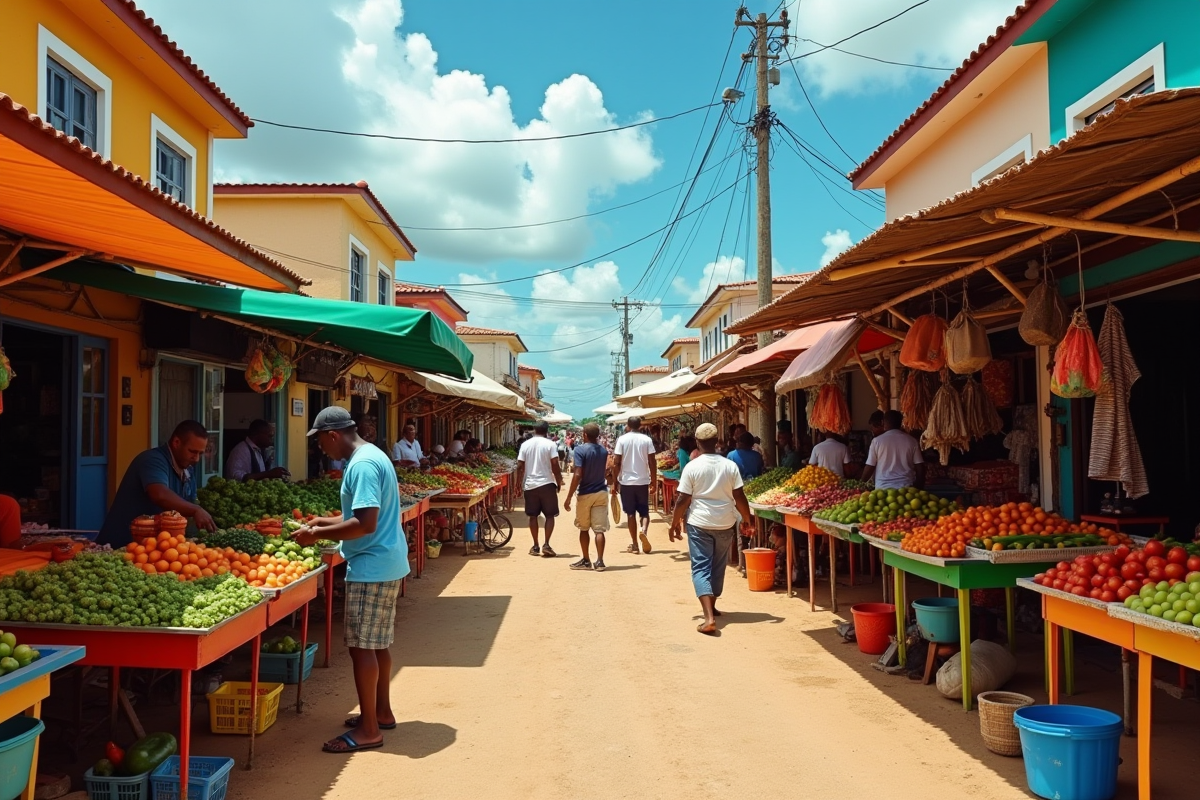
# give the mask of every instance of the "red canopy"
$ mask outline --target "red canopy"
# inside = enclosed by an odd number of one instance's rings
[[[777,374],[798,355],[813,346],[830,330],[839,329],[849,321],[835,321],[819,323],[794,330],[766,347],[741,356],[707,375],[706,382],[710,385],[735,383],[748,377],[770,374]]]

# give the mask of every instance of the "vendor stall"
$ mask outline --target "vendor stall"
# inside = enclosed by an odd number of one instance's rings
[[[52,673],[84,658],[85,648],[77,646],[53,647],[39,646],[40,659],[27,666],[0,678],[0,720],[6,720],[18,715],[40,718],[42,701],[50,696]],[[38,770],[39,736],[33,742],[33,756],[27,782],[19,800],[33,800]]]

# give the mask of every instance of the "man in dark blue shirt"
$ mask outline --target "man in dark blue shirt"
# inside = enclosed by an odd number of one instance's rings
[[[170,509],[194,520],[198,528],[210,531],[217,529],[209,513],[196,504],[197,488],[193,468],[205,454],[208,444],[208,432],[199,422],[188,420],[178,424],[167,443],[141,453],[133,459],[120,484],[98,537],[100,544],[109,544],[115,549],[122,548],[131,541],[130,525],[138,516],[153,515]]]
[[[728,458],[737,464],[744,481],[762,474],[764,465],[762,456],[754,450],[754,436],[748,432],[744,431],[737,437],[737,448],[728,454]]]
[[[585,442],[576,444],[573,453],[573,477],[564,504],[564,509],[570,512],[572,499],[578,491],[576,521],[583,555],[580,560],[570,565],[573,570],[593,569],[598,572],[606,569],[603,559],[605,544],[605,532],[609,529],[608,508],[608,487],[611,483],[612,477],[607,468],[609,452],[598,443],[600,428],[594,423],[588,423],[582,428]],[[595,562],[589,560],[589,530],[594,534],[597,554]]]

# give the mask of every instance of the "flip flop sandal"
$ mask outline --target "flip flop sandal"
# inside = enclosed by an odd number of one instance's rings
[[[646,554],[650,554],[652,550],[651,544],[645,531],[639,534],[642,550]]]
[[[624,553],[637,554],[641,552],[636,545],[631,544],[625,549]]]
[[[368,743],[362,744],[357,743],[349,733],[345,733],[335,737],[334,741],[341,741],[347,746],[343,749],[331,748],[329,741],[323,745],[323,751],[337,754],[350,753],[369,749],[380,748],[383,746],[383,742]]]
[[[346,719],[344,723],[347,728],[356,728],[360,720],[360,716],[356,715]],[[397,724],[396,722],[388,723],[379,722],[378,727],[382,730],[392,730],[396,728]]]
[[[542,547],[541,552],[542,557],[547,558],[552,558],[556,557],[556,552],[549,546],[547,545]]]

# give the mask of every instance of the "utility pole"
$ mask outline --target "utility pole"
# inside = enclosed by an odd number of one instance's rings
[[[622,338],[624,391],[628,391],[630,387],[630,372],[629,347],[633,340],[629,325],[629,311],[631,307],[637,310],[643,309],[645,303],[638,301],[630,301],[627,295],[620,301],[612,301],[613,308],[624,312],[620,326]]]
[[[611,351],[610,355],[612,359],[612,370],[613,382],[612,386],[613,390],[612,395],[614,398],[623,393],[622,382],[623,371],[621,358],[623,353],[618,349],[617,351]]]
[[[770,21],[766,13],[760,13],[753,19],[745,6],[739,8],[735,20],[736,27],[753,27],[755,34],[754,51],[743,55],[743,61],[756,60],[756,82],[757,110],[751,126],[756,139],[757,149],[756,179],[757,223],[757,296],[759,309],[773,301],[770,172],[770,139],[772,116],[769,100],[769,85],[779,83],[778,69],[770,67],[770,61],[779,59],[778,52],[771,53],[773,43],[777,51],[787,46],[789,21],[786,9],[782,10],[778,20]],[[762,410],[766,429],[761,437],[764,455],[768,464],[775,464],[775,444],[773,431],[776,424],[776,396],[772,386],[761,391]],[[770,344],[773,338],[769,330],[758,333],[758,348],[762,349]],[[782,28],[782,36],[771,42],[772,28]]]

